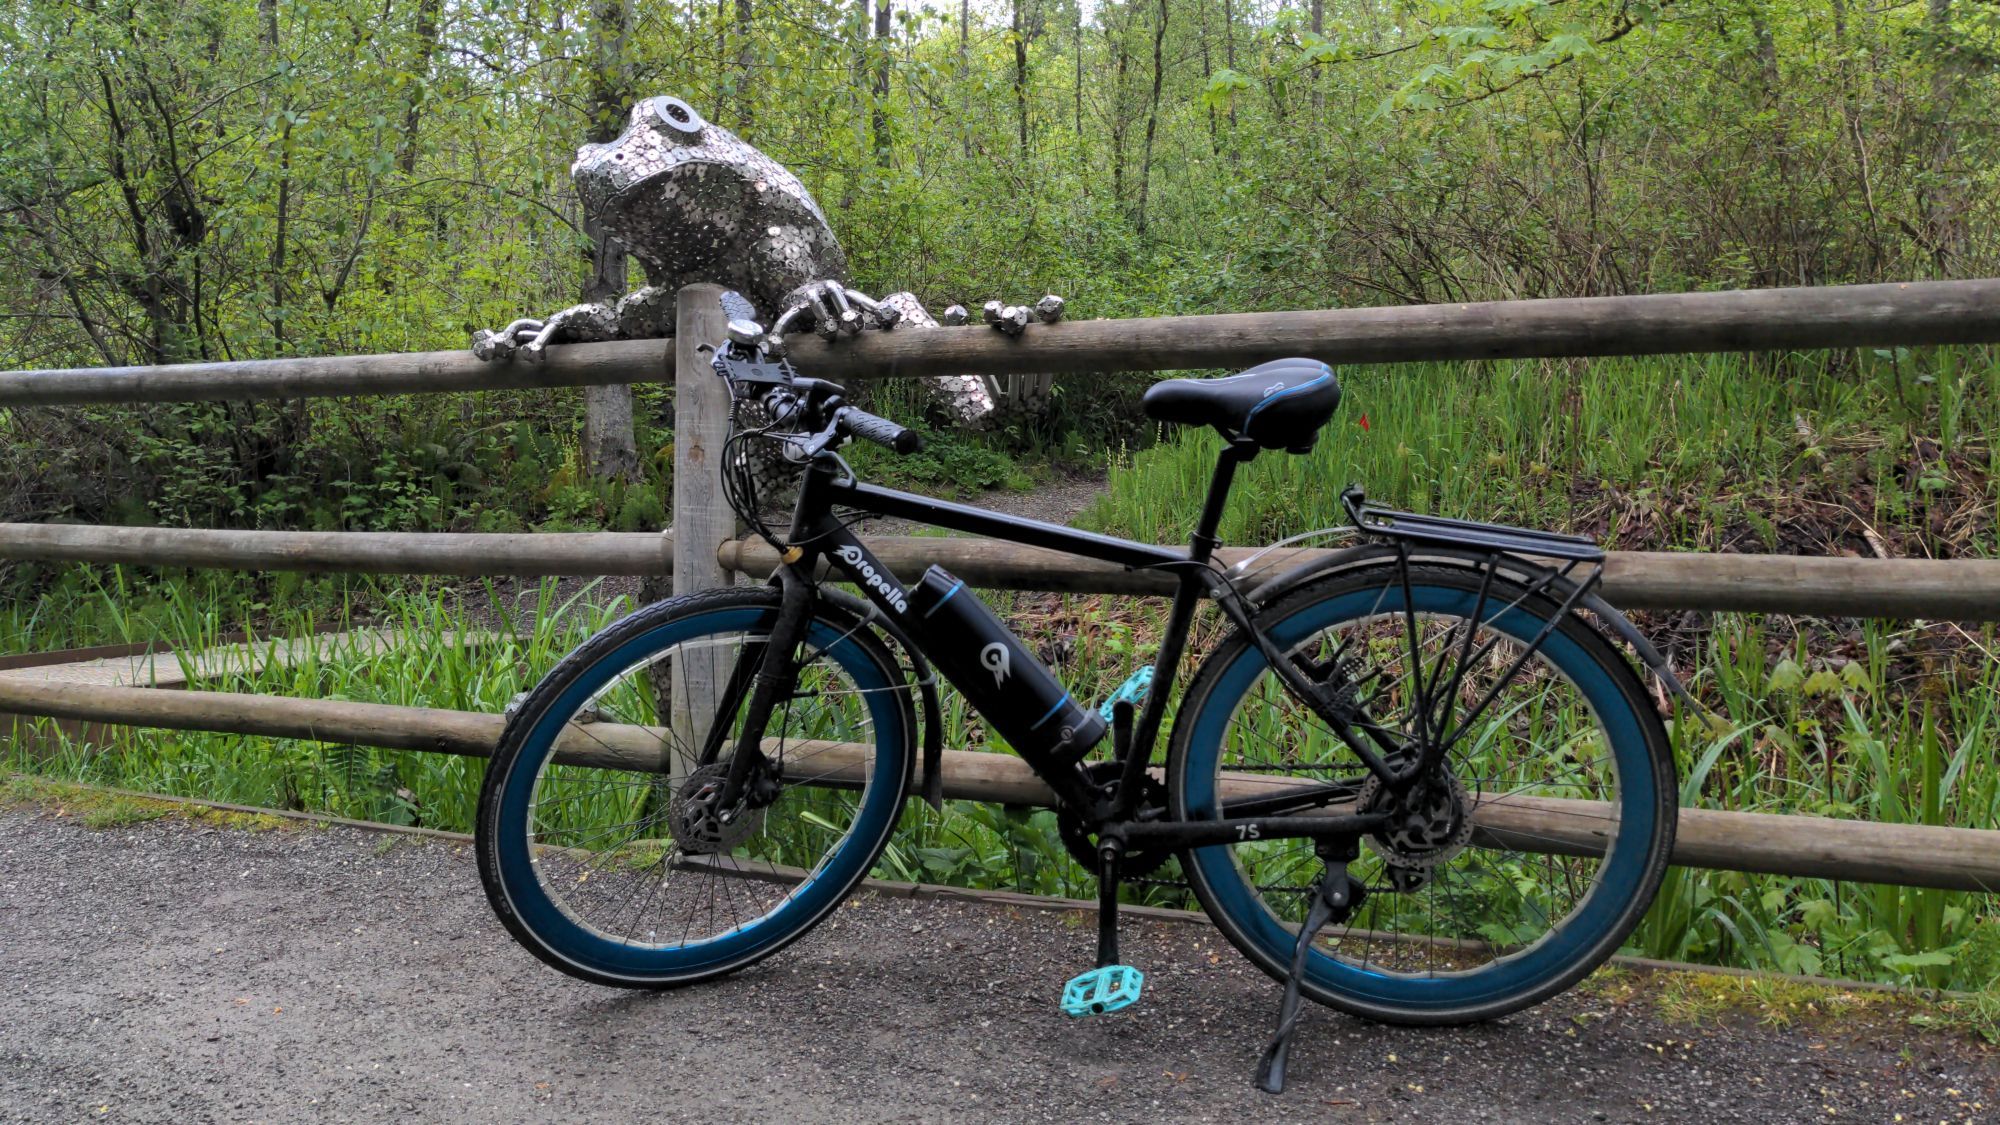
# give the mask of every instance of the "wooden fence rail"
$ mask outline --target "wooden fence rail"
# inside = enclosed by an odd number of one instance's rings
[[[74,721],[302,739],[479,757],[491,755],[505,721],[495,714],[214,692],[180,692],[31,681],[0,674],[0,717],[12,712]],[[2000,831],[1843,821],[1821,818],[1682,809],[1673,861],[1684,866],[1972,891],[2000,890]],[[1481,806],[1474,816],[1480,838],[1520,851],[1589,855],[1601,853],[1603,816],[1581,801],[1514,798]],[[1048,805],[1053,795],[1022,760],[1006,754],[946,750],[941,775],[946,798],[1024,805]],[[661,734],[649,728],[599,723],[558,743],[559,761],[637,771],[660,770]],[[858,744],[791,743],[788,750],[796,757],[812,756],[817,779],[833,785],[861,778],[866,748]],[[1225,791],[1270,784],[1268,778],[1224,776]]]
[[[2000,278],[1974,281],[1081,322],[1035,327],[1018,339],[977,327],[873,333],[833,344],[796,337],[792,357],[806,373],[831,377],[1180,369],[1241,365],[1292,354],[1346,363],[2000,342]],[[680,293],[679,381],[697,390],[676,395],[675,507],[679,534],[459,535],[221,531],[0,524],[0,560],[82,561],[243,569],[475,575],[646,574],[676,573],[676,590],[768,573],[776,559],[764,544],[741,540],[719,498],[715,450],[728,410],[694,345],[720,333],[716,289],[698,285]],[[652,341],[558,347],[544,364],[482,364],[465,352],[92,370],[0,373],[0,407],[550,387],[674,378],[667,343]],[[2000,621],[2000,562],[1810,558],[1614,552],[1605,565],[1605,595],[1622,606]],[[0,674],[0,713],[482,755],[489,753],[502,725],[500,716],[327,701],[40,682]],[[1674,861],[1704,867],[1980,891],[2000,887],[2000,832],[1685,809]],[[886,538],[872,544],[893,571],[908,575],[935,561],[977,585],[1079,592],[1165,593],[1162,577],[1004,543],[972,539]],[[1000,754],[948,751],[943,779],[948,797],[1044,804],[1050,795],[1019,759]],[[1538,799],[1483,814],[1477,831],[1515,847],[1539,838],[1552,850],[1588,852],[1594,845],[1567,802]],[[629,745],[604,763],[646,769],[659,740],[637,727]],[[1306,562],[1315,551],[1291,551],[1283,562]],[[829,747],[829,762],[856,748]]]
[[[558,387],[639,382],[672,379],[670,341],[640,341],[556,347],[543,363],[484,363],[468,350],[341,357],[319,357],[153,366],[0,372],[0,407],[226,400],[259,400]]]
[[[1605,565],[1603,584],[1605,599],[1622,608],[1796,613],[1828,616],[2000,620],[2000,560],[1906,560],[1657,552],[1610,552]],[[975,586],[1067,592],[1171,595],[1173,577],[1004,542],[969,538],[892,537],[869,539],[870,546],[895,574],[916,574],[934,562]],[[736,540],[721,545],[721,556],[729,568],[763,578],[775,565],[776,553],[762,541]],[[1256,562],[1248,586],[1331,552],[1321,549],[1284,549]],[[1227,548],[1216,553],[1225,565],[1238,564],[1257,552],[1247,548]]]
[[[655,533],[559,533],[535,534],[303,532],[209,530],[42,524],[0,524],[0,560],[107,563],[264,571],[351,572],[472,576],[667,575],[674,569],[674,536]],[[1604,590],[1611,603],[1633,609],[1684,609],[1974,621],[2000,620],[2000,560],[1905,560],[1650,552],[1611,552],[1606,564]],[[1025,546],[977,538],[877,537],[867,543],[897,574],[917,573],[933,562],[980,587],[1135,595],[1171,595],[1173,578]],[[718,568],[762,579],[774,567],[777,553],[761,541],[728,539],[713,553]],[[1260,560],[1246,585],[1329,553],[1318,549],[1284,549]],[[1251,548],[1226,548],[1218,556],[1228,565],[1250,557]]]
[[[1347,363],[2000,343],[2000,279],[1889,284],[1064,322],[1010,338],[982,326],[874,333],[828,344],[810,336],[793,337],[792,357],[803,371],[830,378],[976,373],[1095,372],[1240,366],[1294,354]],[[672,378],[670,343],[656,340],[556,347],[543,363],[482,363],[465,350],[397,355],[260,360],[153,367],[99,368],[0,373],[0,406],[338,396],[639,382]]]
[[[457,575],[461,576],[664,575],[673,571],[672,533],[523,533],[290,532],[122,527],[52,524],[0,524],[0,560],[93,563],[264,571]]]

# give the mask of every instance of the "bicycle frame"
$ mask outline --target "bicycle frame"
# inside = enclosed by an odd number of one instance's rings
[[[1148,694],[1124,743],[1115,747],[1121,782],[1110,797],[1080,768],[1036,770],[1062,803],[1096,827],[1113,826],[1131,844],[1176,848],[1258,838],[1351,839],[1386,822],[1387,814],[1290,815],[1330,804],[1348,794],[1339,786],[1318,785],[1258,798],[1238,816],[1204,822],[1139,821],[1141,782],[1157,741],[1168,695],[1183,657],[1192,616],[1204,595],[1215,600],[1228,618],[1252,638],[1289,689],[1323,718],[1366,768],[1398,792],[1409,785],[1429,763],[1418,760],[1398,769],[1376,751],[1394,749],[1393,733],[1337,713],[1323,690],[1257,629],[1250,604],[1210,561],[1218,544],[1215,534],[1236,468],[1260,452],[1254,444],[1240,441],[1223,450],[1187,552],[1126,540],[863,483],[846,474],[838,458],[826,454],[810,465],[803,477],[785,552],[773,579],[783,591],[779,620],[774,624],[731,770],[732,785],[750,784],[766,716],[781,693],[789,692],[784,665],[804,630],[819,563],[823,560],[857,586],[890,623],[908,611],[904,585],[833,512],[838,506],[1140,569],[1171,571],[1178,579],[1162,643],[1154,661],[1154,682],[1163,687]]]

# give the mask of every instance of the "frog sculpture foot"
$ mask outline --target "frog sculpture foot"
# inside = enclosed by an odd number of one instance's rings
[[[849,285],[847,261],[820,208],[796,176],[732,133],[707,121],[677,97],[646,98],[632,109],[626,130],[612,142],[582,146],[570,171],[586,211],[643,266],[650,284],[613,303],[579,303],[545,318],[526,318],[474,335],[472,350],[481,360],[538,362],[554,344],[671,337],[675,322],[675,294],[685,286],[706,281],[736,290],[761,311],[777,311],[771,333],[781,349],[783,334],[810,329],[830,341],[853,336],[868,328],[933,327],[940,323],[907,291],[874,299]],[[949,413],[965,422],[978,422],[995,411],[997,384],[976,375],[940,376],[933,383]],[[981,315],[997,330],[1019,336],[1033,319],[1052,324],[1063,315],[1063,299],[1050,295],[1031,307],[988,302]],[[945,311],[945,324],[963,324],[970,317],[956,304]]]

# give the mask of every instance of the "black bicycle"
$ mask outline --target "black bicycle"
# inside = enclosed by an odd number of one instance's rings
[[[1669,744],[1655,705],[1617,640],[1678,691],[1660,655],[1597,592],[1603,554],[1586,539],[1378,509],[1346,492],[1355,544],[1277,574],[1218,562],[1216,532],[1237,466],[1269,451],[1307,451],[1342,397],[1333,372],[1318,360],[1282,359],[1227,378],[1161,381],[1143,399],[1154,420],[1214,426],[1226,441],[1186,551],[1031,521],[859,482],[837,450],[854,437],[907,453],[921,445],[914,431],[848,404],[839,385],[797,375],[738,300],[713,364],[733,395],[735,423],[722,470],[729,503],[782,557],[769,584],[684,595],[634,611],[573,651],[514,709],[486,776],[477,820],[479,869],[492,905],[513,936],[547,963],[582,979],[624,987],[669,987],[731,973],[778,951],[820,922],[872,869],[898,821],[921,754],[927,799],[941,799],[939,673],[1054,793],[1066,841],[1100,876],[1098,967],[1067,984],[1062,1007],[1076,1016],[1114,1010],[1137,999],[1143,974],[1117,962],[1117,887],[1176,859],[1205,912],[1246,956],[1285,985],[1278,1029],[1260,1065],[1259,1084],[1279,1090],[1299,995],[1372,1020],[1445,1025],[1509,1014],[1565,990],[1614,952],[1651,903],[1673,844],[1677,795]],[[1079,702],[964,584],[934,565],[912,584],[891,573],[848,528],[854,514],[884,514],[1178,578],[1148,693],[1137,676],[1102,710]],[[1179,686],[1191,625],[1207,598],[1233,628]],[[788,526],[771,526],[772,495],[793,489]],[[1158,735],[1177,702],[1163,762],[1154,762]]]

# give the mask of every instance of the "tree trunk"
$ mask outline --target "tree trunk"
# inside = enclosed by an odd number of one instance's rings
[[[1867,215],[1868,266],[1858,281],[1880,281],[1886,259],[1879,215],[1874,197],[1870,164],[1856,103],[1854,74],[1848,47],[1848,0],[1834,0],[1832,7],[1835,50],[1839,61],[1840,104],[1843,135],[1853,161],[1855,183]]]
[[[1130,54],[1124,28],[1115,28],[1108,13],[1105,20],[1105,32],[1115,54],[1114,77],[1110,110],[1110,127],[1112,143],[1112,167],[1114,190],[1114,203],[1121,207],[1124,202],[1124,168],[1127,125],[1124,113],[1125,103],[1124,95],[1130,60]]]
[[[1233,72],[1236,66],[1233,30],[1233,0],[1223,0],[1225,65]],[[1232,134],[1237,126],[1237,110],[1232,96],[1228,113],[1228,118]]]
[[[270,255],[272,311],[271,320],[277,350],[282,354],[287,346],[287,299],[286,274],[291,195],[291,122],[287,119],[281,129],[279,141],[280,172],[276,197],[274,241]]]
[[[754,19],[753,0],[735,0],[735,18],[738,40],[735,61],[737,73],[736,110],[735,119],[738,132],[747,131],[754,121]]]
[[[1014,67],[1013,83],[1017,112],[1020,151],[1025,155],[1029,148],[1028,113],[1025,91],[1028,75],[1028,31],[1024,17],[1023,6],[1026,0],[1013,0],[1011,28],[1013,33]]]
[[[406,106],[397,168],[406,176],[414,174],[418,150],[418,138],[423,100],[432,71],[433,61],[439,44],[441,0],[419,0],[413,30],[412,72],[418,81],[412,83]]]
[[[593,64],[590,68],[586,107],[590,117],[587,140],[599,144],[616,138],[631,97],[625,49],[631,18],[630,0],[596,0],[591,33]],[[633,422],[633,399],[629,385],[588,386],[585,391],[584,455],[593,478],[631,482],[640,477]],[[585,302],[614,302],[627,291],[627,266],[624,248],[600,226],[595,216],[585,212],[583,229],[591,244],[581,296]]]
[[[971,153],[971,129],[969,61],[969,0],[961,0],[959,17],[960,31],[958,50],[959,116],[963,156],[969,160]]]
[[[279,138],[279,174],[276,193],[274,239],[268,258],[271,275],[270,287],[272,306],[269,317],[277,350],[282,355],[287,345],[286,315],[287,291],[285,272],[287,265],[291,194],[291,145],[292,123],[289,116],[289,99],[281,96],[278,108],[282,122]],[[277,0],[258,0],[263,44],[275,63],[280,50],[280,33]]]
[[[892,20],[891,0],[876,0],[874,20],[874,45],[876,53],[873,67],[871,128],[877,164],[886,168],[890,163],[892,143],[887,112],[890,89],[890,39]]]
[[[1316,123],[1323,119],[1324,93],[1320,65],[1315,61],[1312,74],[1314,119]],[[1324,0],[1311,0],[1310,15],[1312,34],[1316,40],[1324,40]]]
[[[1143,236],[1147,230],[1151,160],[1163,83],[1163,47],[1168,21],[1168,0],[1159,0],[1153,43],[1153,82],[1149,101],[1142,155],[1141,173],[1136,214],[1136,232]]]
[[[1083,12],[1079,6],[1076,16],[1073,38],[1073,48],[1075,76],[1074,93],[1074,120],[1075,142],[1080,151],[1084,144],[1083,115]]]
[[[1964,77],[1955,62],[1950,44],[1952,0],[1928,0],[1927,18],[1934,48],[1931,100],[1933,118],[1931,151],[1927,161],[1928,180],[1918,197],[1930,242],[1929,249],[1940,277],[1948,276],[1967,239],[1960,190],[1951,180],[1958,152],[1956,128],[1953,116]]]
[[[1197,0],[1200,23],[1198,35],[1201,53],[1203,88],[1207,88],[1212,80],[1213,74],[1206,0]],[[1220,148],[1217,113],[1211,103],[1207,112],[1208,129],[1210,136],[1212,154],[1220,155]]]

